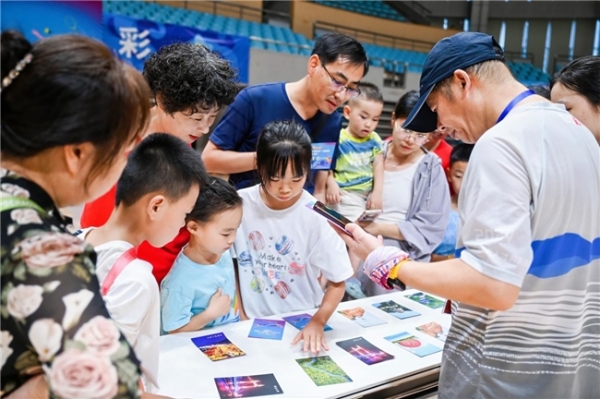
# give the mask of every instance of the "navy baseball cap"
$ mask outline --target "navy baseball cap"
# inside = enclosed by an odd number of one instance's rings
[[[494,60],[504,61],[504,54],[501,48],[493,36],[476,32],[462,32],[439,41],[432,49],[427,56],[420,80],[420,98],[404,123],[403,128],[417,132],[428,133],[437,129],[437,114],[430,109],[426,102],[436,84],[449,77],[458,69],[464,69],[468,67],[485,61]]]

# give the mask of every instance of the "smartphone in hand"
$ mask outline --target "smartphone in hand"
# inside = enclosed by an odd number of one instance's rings
[[[341,230],[347,234],[351,236],[352,234],[344,228],[348,224],[353,222],[336,211],[328,207],[320,201],[317,201],[312,204],[311,209],[323,216],[331,223]]]
[[[383,211],[380,209],[368,209],[363,212],[363,213],[357,220],[357,222],[373,222],[376,218]]]

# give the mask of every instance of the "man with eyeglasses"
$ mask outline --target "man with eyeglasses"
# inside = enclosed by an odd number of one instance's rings
[[[420,99],[402,127],[415,131],[428,132],[445,125],[451,136],[475,144],[462,183],[458,202],[459,222],[456,258],[435,263],[413,262],[405,252],[384,245],[353,223],[345,227],[353,236],[341,234],[352,252],[366,260],[364,270],[371,280],[388,289],[411,287],[451,299],[454,303],[452,322],[444,347],[439,385],[439,399],[485,398],[600,398],[600,153],[594,136],[561,105],[552,103],[528,89],[515,79],[505,64],[503,51],[492,36],[476,32],[465,32],[443,39],[434,46],[426,59],[420,82]]]
[[[278,120],[294,120],[302,124],[313,141],[313,178],[307,180],[306,189],[324,202],[325,188],[328,171],[333,168],[333,161],[341,127],[341,114],[335,111],[351,98],[359,94],[358,84],[368,70],[368,60],[365,50],[361,44],[353,38],[337,33],[326,33],[317,39],[307,65],[307,75],[298,81],[288,83],[280,82],[255,85],[242,90],[228,109],[212,134],[202,156],[209,173],[217,175],[228,175],[230,180],[238,189],[257,184],[255,173],[255,152],[258,135],[267,123]]]

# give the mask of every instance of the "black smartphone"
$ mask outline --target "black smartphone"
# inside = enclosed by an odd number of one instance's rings
[[[345,226],[348,224],[353,222],[336,211],[328,207],[320,201],[316,201],[312,206],[313,210],[323,216],[331,223],[343,231],[347,234],[351,236],[350,232],[346,230]]]

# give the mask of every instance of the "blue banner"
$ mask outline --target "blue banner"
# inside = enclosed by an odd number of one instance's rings
[[[249,75],[250,38],[169,24],[160,23],[117,15],[104,13],[103,40],[106,45],[113,49],[120,58],[129,62],[138,69],[142,71],[144,61],[160,47],[177,42],[188,42],[202,44],[229,60],[233,67],[238,70],[238,81],[242,83],[248,83]]]
[[[101,40],[102,32],[102,0],[61,1],[1,1],[0,23],[3,30],[12,29],[19,31],[31,42],[57,34],[81,34]]]

